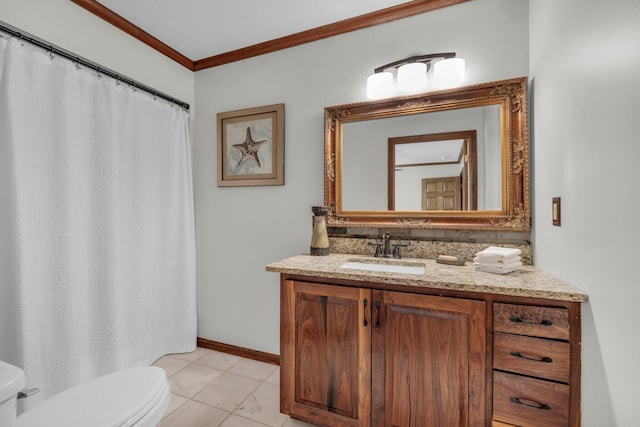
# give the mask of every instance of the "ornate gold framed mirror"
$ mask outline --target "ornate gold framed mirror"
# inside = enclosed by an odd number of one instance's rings
[[[398,227],[530,231],[529,160],[527,101],[527,78],[518,78],[410,96],[335,106],[325,108],[325,204],[329,206],[328,225],[334,227]]]

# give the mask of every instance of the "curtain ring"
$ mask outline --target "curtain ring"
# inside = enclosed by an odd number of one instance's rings
[[[49,46],[48,53],[51,61],[52,60],[55,58],[53,54],[53,47],[51,46]]]
[[[74,63],[76,70],[80,70],[82,68],[79,65],[80,59],[81,58],[77,57],[75,62]]]

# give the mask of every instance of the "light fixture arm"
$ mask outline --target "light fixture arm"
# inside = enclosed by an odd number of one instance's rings
[[[427,64],[427,70],[428,70],[432,61],[439,58],[446,59],[457,57],[455,52],[448,52],[446,53],[439,53],[423,55],[414,56],[404,59],[395,61],[376,68],[374,69],[374,73],[379,73],[389,68],[397,68],[401,66],[406,64],[419,62]]]
[[[378,99],[389,97],[399,93],[413,93],[424,92],[430,84],[439,89],[446,89],[458,86],[464,81],[464,74],[465,60],[457,57],[455,52],[446,52],[412,56],[383,65],[374,69],[374,73],[367,78],[367,98]],[[429,73],[432,63],[434,72]],[[430,82],[428,79],[427,74],[432,75]],[[396,84],[394,85],[394,73],[396,76]],[[398,69],[393,73],[392,68]]]

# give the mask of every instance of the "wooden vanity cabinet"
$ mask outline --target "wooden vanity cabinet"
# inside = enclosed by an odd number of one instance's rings
[[[320,426],[373,427],[579,427],[581,422],[581,304],[589,299],[585,293],[534,267],[528,266],[515,274],[503,276],[474,272],[471,267],[442,267],[427,259],[425,276],[340,269],[345,262],[369,258],[343,254],[331,254],[325,257],[300,255],[268,265],[266,270],[280,273],[281,301],[280,406],[281,412]]]
[[[354,426],[367,427],[371,425],[371,337],[369,324],[370,318],[369,302],[371,298],[371,290],[296,281],[283,280],[281,286],[281,354],[280,409],[282,413],[323,426]]]
[[[403,427],[486,426],[486,394],[487,350],[486,301],[316,283],[282,278],[281,287],[281,412],[322,426]]]
[[[495,302],[493,306],[493,426],[533,426],[560,427],[580,425],[580,316],[578,304],[569,304],[565,307],[554,307]]]
[[[425,427],[460,426],[485,426],[486,329],[485,322],[485,301],[377,290],[373,292],[372,321],[372,426]]]

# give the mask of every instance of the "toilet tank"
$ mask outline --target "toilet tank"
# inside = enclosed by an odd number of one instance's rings
[[[15,424],[17,405],[17,393],[25,388],[26,382],[24,371],[19,368],[4,362],[0,360],[0,426],[5,427],[13,427]]]

